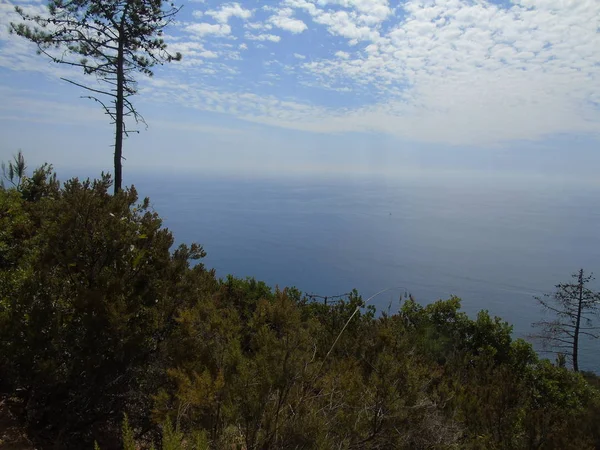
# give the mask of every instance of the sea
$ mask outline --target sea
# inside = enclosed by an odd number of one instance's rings
[[[533,332],[532,323],[549,317],[540,308],[534,297],[553,293],[555,284],[573,281],[570,276],[580,269],[600,275],[600,186],[532,178],[444,176],[294,175],[232,175],[188,172],[163,174],[133,173],[125,181],[135,185],[142,197],[147,196],[179,243],[198,242],[207,251],[204,265],[215,269],[219,276],[253,277],[275,287],[295,286],[304,293],[332,297],[355,289],[380,311],[396,312],[408,292],[423,304],[453,296],[461,297],[464,311],[473,317],[482,309],[502,318],[514,326],[514,336],[526,338]],[[600,341],[585,340],[582,345],[580,364],[582,369],[600,372]],[[600,291],[597,279],[589,286]]]

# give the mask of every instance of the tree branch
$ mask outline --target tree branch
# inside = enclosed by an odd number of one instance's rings
[[[67,82],[72,84],[90,91],[93,92],[113,97],[116,97],[116,95],[112,93],[95,89],[73,81],[68,79],[64,78],[61,77],[60,79]]]

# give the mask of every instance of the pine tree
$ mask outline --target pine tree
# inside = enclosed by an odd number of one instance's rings
[[[19,188],[22,182],[26,176],[26,171],[27,167],[25,161],[22,151],[19,151],[17,155],[13,157],[13,161],[9,161],[8,166],[3,161],[0,165],[2,172],[2,179],[0,179],[0,187],[5,188],[4,180],[8,181],[13,187]]]
[[[132,117],[136,123],[145,121],[130,101],[130,97],[137,93],[135,74],[139,72],[152,77],[152,66],[181,59],[181,53],[172,54],[167,51],[167,46],[162,38],[163,30],[173,19],[178,10],[171,2],[166,9],[162,0],[49,0],[47,16],[26,14],[22,8],[16,6],[16,10],[25,21],[35,23],[33,27],[23,23],[11,23],[11,32],[24,37],[38,45],[38,53],[46,55],[54,62],[82,68],[85,75],[94,75],[106,88],[98,89],[72,80],[62,79],[91,93],[86,97],[98,102],[115,125],[114,164],[114,192],[118,192],[122,185],[123,138],[132,131],[126,127],[125,118]]]

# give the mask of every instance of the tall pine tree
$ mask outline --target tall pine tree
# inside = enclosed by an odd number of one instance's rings
[[[126,127],[126,117],[132,117],[137,123],[144,120],[129,99],[137,93],[136,73],[152,76],[152,66],[181,59],[181,53],[172,54],[168,52],[166,44],[162,38],[164,28],[172,21],[179,8],[172,3],[159,0],[49,0],[47,15],[28,15],[20,6],[15,9],[26,22],[11,24],[11,32],[28,39],[38,45],[38,52],[47,56],[54,62],[82,68],[85,74],[94,76],[106,87],[99,89],[73,80],[63,79],[90,92],[87,97],[100,103],[104,111],[111,119],[115,127],[114,160],[114,193],[121,189],[122,181],[123,137],[132,131]]]

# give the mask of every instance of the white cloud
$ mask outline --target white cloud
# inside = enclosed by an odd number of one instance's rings
[[[389,6],[389,0],[321,0],[317,3],[325,5],[331,4],[353,9],[357,12],[357,21],[370,25],[378,24],[386,20],[392,14],[392,10]]]
[[[244,37],[249,40],[258,41],[264,41],[279,42],[281,39],[281,37],[277,35],[270,34],[266,34],[254,35],[248,34]]]
[[[340,11],[324,12],[322,11],[312,19],[317,23],[326,26],[331,34],[341,36],[350,39],[355,39],[359,41],[376,40],[379,38],[379,32],[367,25],[358,23],[353,15],[345,11]]]
[[[335,52],[335,59],[316,59],[301,66],[316,78],[322,87],[339,90],[343,84],[368,86],[371,91],[380,93],[385,102],[357,109],[337,117],[331,112],[315,121],[294,120],[285,125],[320,130],[368,129],[387,132],[411,139],[459,144],[479,144],[515,139],[536,139],[556,133],[597,133],[600,129],[600,52],[600,34],[596,31],[600,18],[600,2],[588,0],[574,2],[517,0],[507,9],[482,0],[475,2],[465,0],[407,1],[402,5],[406,18],[383,32],[376,21],[363,17],[369,10],[366,5],[379,5],[381,9],[371,8],[382,21],[389,17],[385,1],[317,0],[286,0],[287,5],[308,12],[316,23],[324,25],[330,34],[346,38],[348,45],[361,44],[361,51],[352,57],[345,52]],[[348,9],[328,9],[328,5],[337,5]]]
[[[257,30],[268,30],[272,29],[272,25],[258,22],[248,22],[244,25],[246,29]]]
[[[310,14],[315,22],[327,26],[331,34],[344,36],[351,39],[364,40],[369,34],[367,30],[375,32],[375,28],[392,17],[393,11],[390,7],[388,0],[285,0],[285,4],[291,8],[301,9]],[[329,10],[327,6],[337,7]],[[371,38],[377,35],[371,33]],[[339,7],[345,8],[340,11]]]
[[[198,55],[204,58],[217,58],[218,56],[218,54],[212,51],[206,51],[199,53],[200,54]]]
[[[277,14],[272,16],[268,20],[268,22],[275,26],[279,28],[290,32],[294,34],[298,34],[303,32],[308,28],[306,24],[301,20],[292,18],[293,12],[292,8],[284,8],[279,10]]]
[[[244,8],[238,3],[231,3],[223,6],[218,10],[211,10],[206,12],[205,14],[211,16],[218,22],[222,24],[226,24],[231,17],[235,17],[246,20],[252,16],[252,11]]]
[[[303,60],[307,59],[306,58],[306,56],[301,54],[295,53],[294,52],[293,56],[298,59]]]
[[[201,37],[208,35],[223,36],[229,35],[231,32],[231,27],[226,24],[217,24],[201,23],[197,23],[186,26],[185,30],[196,36]]]
[[[181,69],[204,64],[206,59],[215,59],[219,56],[216,52],[206,49],[203,43],[196,41],[178,41],[171,43],[170,42],[168,47],[171,52],[179,52],[183,55],[185,55],[184,59],[178,65]],[[160,81],[155,79],[154,82],[158,82]]]

